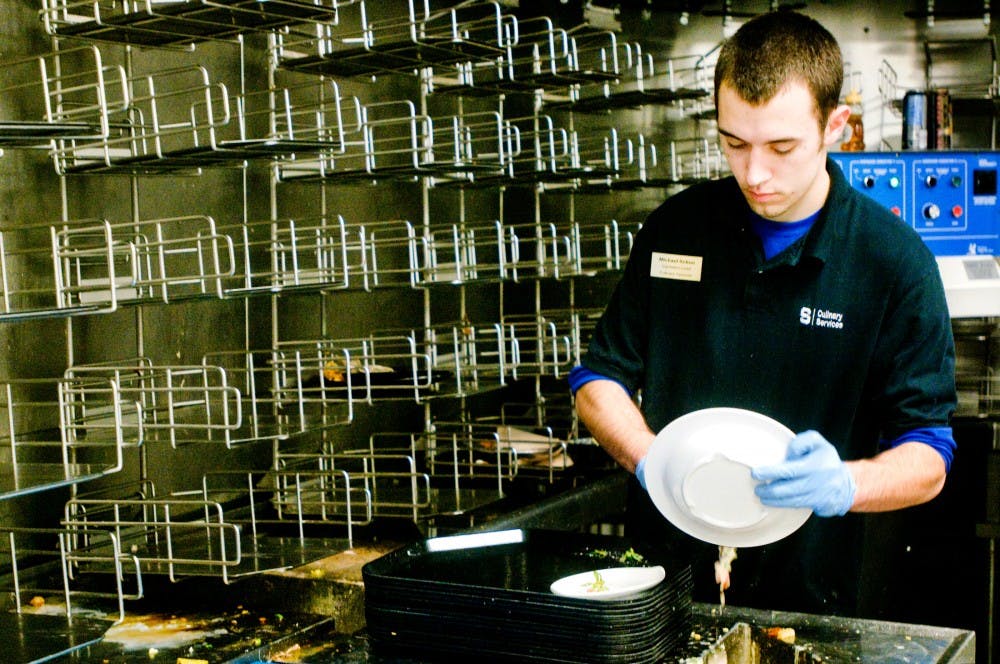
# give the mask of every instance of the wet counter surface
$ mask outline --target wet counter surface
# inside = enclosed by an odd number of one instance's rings
[[[123,627],[134,634],[118,641],[113,632],[100,642],[70,655],[67,661],[115,664],[152,663],[175,664],[180,657],[196,662],[237,664],[295,662],[306,664],[423,664],[449,660],[419,658],[373,648],[364,630],[349,634],[338,633],[334,619],[305,615],[288,615],[251,611],[238,607],[220,614],[147,616]],[[728,607],[721,613],[718,606],[695,603],[692,608],[692,635],[686,647],[665,660],[665,664],[708,661],[701,657],[737,622],[763,628],[794,628],[796,646],[810,657],[798,661],[888,663],[904,662],[923,663],[974,663],[975,643],[973,632],[948,628]]]
[[[835,662],[896,663],[965,662],[972,664],[975,660],[974,633],[962,630],[876,621],[849,619],[727,607],[721,614],[717,606],[695,604],[692,613],[692,638],[684,649],[666,660],[667,664],[701,661],[702,655],[736,623],[745,623],[756,626],[794,628],[796,645],[810,655],[810,661]],[[384,653],[372,648],[363,632],[348,636],[329,632],[323,625],[260,649],[234,660],[232,664],[247,664],[261,662],[299,662],[315,664],[352,664],[366,662],[385,664],[423,664],[426,660]]]
[[[239,602],[233,601],[233,591],[245,584],[219,590],[206,583],[202,601],[192,599],[161,613],[154,602],[147,613],[132,605],[129,612],[130,620],[97,642],[73,653],[63,661],[117,664],[152,663],[175,664],[183,657],[194,662],[226,663],[299,662],[306,664],[351,664],[362,662],[389,664],[421,664],[435,660],[385,652],[384,648],[374,647],[365,629],[363,563],[375,560],[391,561],[395,545],[388,543],[368,551],[353,551],[276,577],[266,576],[268,589],[257,583],[248,584]],[[686,645],[663,661],[667,664],[711,661],[701,656],[737,623],[759,628],[793,628],[798,649],[810,655],[803,662],[975,662],[975,633],[950,628],[748,609],[691,603],[691,630]],[[536,505],[490,525],[507,527],[544,526],[557,515],[574,514],[582,508],[584,491],[569,497],[558,497],[555,510]],[[556,532],[557,540],[529,531],[527,542],[543,543],[543,553],[553,540],[573,545],[575,536]],[[411,567],[379,564],[382,574],[405,580]],[[623,484],[618,477],[609,477],[607,482],[594,483],[614,499]],[[545,589],[552,578],[576,569],[542,570]],[[330,606],[330,587],[338,588],[343,603]],[[528,574],[521,587],[529,589],[542,582]],[[449,563],[441,574],[463,574]],[[477,579],[482,582],[482,568],[471,565]],[[495,592],[502,593],[511,580],[506,578]],[[407,545],[419,553],[420,544]],[[475,643],[474,631],[468,637]]]

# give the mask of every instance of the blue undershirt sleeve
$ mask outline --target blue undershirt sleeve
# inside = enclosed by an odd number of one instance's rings
[[[937,451],[945,461],[946,472],[950,471],[957,445],[954,439],[952,427],[927,427],[912,430],[889,442],[882,441],[880,445],[883,449],[890,449],[907,442],[920,442],[928,445]]]
[[[567,379],[569,384],[570,390],[573,395],[585,384],[594,380],[611,380],[622,386],[622,387],[631,397],[631,392],[623,385],[620,382],[593,371],[588,368],[581,365],[576,365],[570,372]]]

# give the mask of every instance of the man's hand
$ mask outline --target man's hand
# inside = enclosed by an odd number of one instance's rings
[[[854,478],[834,447],[818,432],[809,430],[798,435],[789,444],[785,462],[769,466],[759,466],[751,470],[752,477],[760,482],[754,491],[764,505],[794,508],[810,507],[816,515],[824,517],[841,516],[847,513],[853,505],[856,489]]]

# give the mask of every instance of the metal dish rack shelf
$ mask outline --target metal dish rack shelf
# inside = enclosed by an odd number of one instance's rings
[[[88,141],[96,141],[107,137],[110,131],[108,110],[120,106],[119,101],[105,97],[108,91],[120,86],[125,74],[122,69],[104,65],[97,47],[76,47],[54,54],[4,61],[0,70],[0,93],[4,98],[24,100],[23,106],[15,106],[16,116],[0,118],[0,155],[3,148],[52,149],[56,139]],[[73,67],[63,65],[63,61],[74,62]],[[59,85],[49,86],[56,79]]]
[[[0,411],[8,425],[2,436],[5,446],[3,453],[4,463],[0,465],[0,499],[7,499],[58,487],[62,487],[113,474],[122,469],[125,447],[130,444],[124,439],[124,411],[121,390],[113,381],[98,377],[58,378],[8,379],[0,382]]]
[[[82,493],[68,500],[64,506],[63,524],[90,547],[89,538],[112,534],[114,538],[103,551],[110,560],[120,554],[131,557],[143,574],[164,576],[173,582],[192,576],[214,576],[228,584],[242,577],[301,565],[333,552],[351,549],[353,543],[349,526],[346,538],[304,537],[308,518],[291,516],[287,510],[279,520],[267,506],[267,499],[275,489],[267,486],[261,472],[208,473],[202,477],[201,488],[159,497],[153,484],[146,482],[132,486],[117,486],[102,492]],[[346,501],[345,519],[336,522],[351,525],[352,514],[370,512],[363,493],[351,488],[343,473],[326,473],[325,479],[337,501]],[[275,523],[295,524],[300,530],[283,536],[264,533],[264,526]],[[256,502],[233,504],[240,497],[248,497]],[[266,489],[257,489],[264,482]]]
[[[369,502],[368,518],[401,519],[420,524],[442,517],[457,516],[498,501],[506,495],[509,483],[522,478],[552,482],[569,473],[574,463],[569,452],[571,445],[547,427],[518,426],[485,422],[456,422],[436,420],[423,432],[379,432],[371,435],[368,447],[331,452],[279,451],[276,456],[284,477],[296,481],[280,484],[272,499],[278,511],[330,519],[340,516],[348,504],[327,497],[323,489],[327,479],[326,473],[341,472],[356,487],[363,487]]]
[[[10,380],[0,383],[0,405],[12,427],[7,437],[10,476],[3,481],[3,497],[12,497],[115,473],[122,467],[124,450],[152,444],[177,448],[198,443],[228,447],[266,439],[284,439],[350,422],[356,405],[398,401],[421,403],[430,399],[465,397],[501,388],[516,378],[565,375],[575,359],[573,349],[586,332],[587,313],[568,310],[533,316],[510,316],[495,325],[477,325],[463,321],[423,329],[387,330],[359,338],[280,341],[272,349],[223,351],[207,354],[200,365],[158,365],[144,357],[69,367],[61,378]]]
[[[42,661],[60,656],[99,641],[110,627],[125,619],[125,601],[141,598],[143,590],[141,571],[135,557],[121,553],[114,533],[84,533],[72,528],[30,528],[0,527],[0,577],[6,600],[0,615],[0,628],[5,634],[18,633],[24,638],[10,640],[5,645],[5,657],[17,662]],[[91,582],[95,578],[103,578],[103,582],[96,586]]]
[[[58,316],[111,313],[128,304],[173,303],[196,299],[230,298],[303,291],[372,290],[379,288],[424,288],[438,284],[484,283],[549,278],[561,279],[621,269],[635,235],[612,220],[606,223],[562,222],[507,224],[498,221],[443,224],[423,231],[407,220],[350,224],[340,216],[253,222],[222,228],[211,217],[191,216],[113,223],[106,220],[80,220],[49,225],[11,225],[0,229],[0,320],[12,321]]]
[[[458,3],[451,7],[431,9],[429,2],[410,1],[402,11],[398,7],[399,3],[385,4],[358,0],[345,5],[336,26],[327,21],[317,21],[298,30],[277,33],[280,41],[277,57],[278,66],[315,74],[351,77],[414,71],[429,66],[442,66],[463,62],[489,60],[501,57],[505,49],[517,42],[517,25],[515,17],[503,13],[498,3],[469,1]]]
[[[123,2],[96,2],[76,0],[44,0],[40,16],[48,33],[52,36],[114,42],[134,45],[163,47],[183,45],[206,40],[229,40],[248,32],[269,32],[307,20],[337,22],[339,5],[350,4],[336,0],[267,0],[263,2],[259,0],[127,0]]]
[[[183,66],[145,74],[95,80],[92,85],[104,83],[103,100],[114,99],[116,103],[93,109],[96,119],[107,123],[108,131],[96,140],[56,139],[53,155],[58,174],[100,174],[155,175],[198,174],[202,168],[245,168],[251,160],[267,161],[313,157],[342,151],[346,133],[359,134],[360,109],[356,98],[343,98],[332,80],[232,94],[225,83],[214,79],[203,66]],[[48,121],[59,122],[67,112],[79,114],[78,109],[53,106],[49,111]],[[46,90],[51,97],[65,86],[59,76],[45,79]]]
[[[668,143],[669,160],[647,136],[625,137],[613,128],[595,134],[570,128],[548,115],[508,118],[496,110],[435,117],[419,112],[411,100],[362,104],[357,97],[344,97],[333,80],[234,94],[199,65],[128,77],[119,67],[112,78],[99,66],[85,75],[93,78],[79,86],[97,97],[99,103],[83,107],[64,99],[71,82],[45,69],[45,99],[56,99],[46,110],[45,126],[56,127],[72,122],[103,128],[96,136],[55,135],[48,139],[58,174],[178,175],[198,174],[207,168],[246,168],[254,162],[272,166],[279,181],[328,180],[341,183],[430,178],[442,185],[485,186],[544,183],[616,187],[662,186],[718,176],[724,166],[721,154],[707,139],[674,140]],[[611,109],[613,94],[602,97]]]
[[[432,118],[407,100],[361,104],[357,97],[343,97],[333,78],[234,94],[202,66],[181,67],[140,75],[126,75],[123,66],[105,67],[94,47],[92,64],[78,72],[48,63],[57,55],[41,58],[41,98],[45,99],[44,125],[51,127],[80,125],[101,128],[97,133],[48,137],[58,174],[174,175],[200,172],[203,168],[245,168],[254,161],[272,165],[280,182],[330,178],[337,182],[429,178],[442,183],[486,186],[543,183],[617,187],[670,186],[718,176],[724,168],[718,149],[705,140],[670,141],[666,149],[642,135],[622,136],[613,128],[601,135],[583,134],[546,115],[507,119],[499,110]],[[709,97],[711,70],[704,55],[667,60],[661,73],[637,44],[619,44],[614,33],[569,34],[543,19],[544,31],[520,34],[515,17],[503,14],[491,3],[472,2],[441,13],[448,17],[447,44],[484,43],[470,36],[478,22],[462,23],[459,14],[489,9],[491,30],[501,35],[496,43],[528,52],[527,56],[498,55],[492,62],[506,70],[514,92],[540,94],[553,109],[602,111],[651,103],[675,103],[696,113],[701,108],[683,103]],[[346,43],[360,42],[365,58],[380,54],[378,22],[364,20],[356,32],[339,23],[317,22],[308,33],[327,51],[331,33]],[[388,20],[388,33],[408,36],[407,44],[439,39],[411,2],[406,20]],[[280,66],[287,52],[290,33],[278,32],[273,53]],[[346,67],[352,59],[333,49],[327,59]],[[483,55],[462,53],[464,63],[482,63]],[[448,87],[430,76],[429,93]],[[395,66],[386,71],[412,73],[413,67]],[[365,2],[356,2],[363,17]]]
[[[644,135],[622,136],[615,127],[594,133],[569,128],[554,117],[542,114],[519,118],[505,118],[499,113],[435,118],[418,114],[412,102],[391,102],[363,107],[360,137],[347,136],[343,151],[321,155],[315,159],[277,160],[276,169],[279,182],[326,181],[340,183],[429,179],[434,186],[488,187],[542,184],[557,187],[599,187],[604,189],[671,186],[717,177],[724,169],[721,151],[704,137],[669,141],[666,158],[653,142]]]

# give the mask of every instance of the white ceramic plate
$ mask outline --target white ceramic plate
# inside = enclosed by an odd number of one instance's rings
[[[767,507],[753,493],[757,482],[750,477],[750,467],[782,462],[794,433],[776,420],[752,411],[733,408],[710,408],[686,414],[669,423],[656,437],[647,457],[644,472],[647,489],[654,504],[672,524],[692,536],[710,543],[735,547],[758,546],[782,539],[798,529],[811,516],[811,510]]]
[[[651,567],[619,567],[602,569],[580,573],[561,578],[551,584],[550,589],[555,595],[596,600],[609,600],[622,598],[653,587],[665,579],[665,570],[661,565]],[[603,589],[594,589],[596,577],[598,573],[603,581]]]

